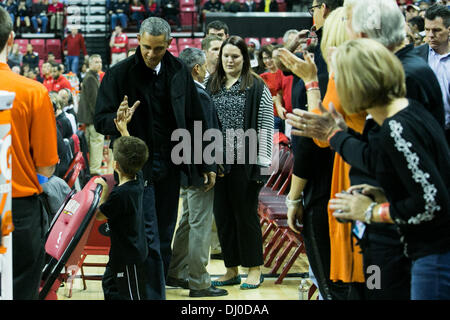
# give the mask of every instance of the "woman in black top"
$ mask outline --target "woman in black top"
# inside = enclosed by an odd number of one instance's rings
[[[417,101],[406,99],[405,78],[403,69],[399,60],[383,46],[375,41],[367,39],[360,39],[347,42],[338,48],[333,58],[333,65],[338,93],[346,113],[367,111],[381,128],[377,138],[369,141],[370,172],[374,173],[382,189],[366,185],[354,186],[348,190],[349,194],[343,193],[337,194],[335,199],[330,200],[330,208],[335,210],[334,217],[363,221],[367,224],[374,222],[395,223],[402,235],[401,239],[405,247],[404,254],[412,260],[411,299],[450,299],[450,155],[442,127]],[[340,128],[328,134],[329,141]],[[357,224],[361,232],[365,228],[364,224]]]
[[[241,282],[237,266],[249,267],[247,281],[241,285],[241,289],[250,289],[257,288],[263,280],[260,267],[263,263],[262,242],[261,229],[257,212],[259,192],[263,184],[264,175],[261,168],[270,167],[273,135],[273,104],[270,91],[262,79],[251,71],[247,47],[243,39],[236,36],[232,36],[223,42],[219,55],[217,70],[210,76],[207,87],[216,108],[222,131],[224,142],[226,172],[224,177],[217,179],[215,187],[214,211],[219,238],[227,271],[225,275],[212,282],[213,286],[233,285]]]

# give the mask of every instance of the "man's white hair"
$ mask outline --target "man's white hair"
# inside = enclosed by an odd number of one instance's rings
[[[377,41],[381,43],[387,48],[392,49],[402,44],[406,37],[405,19],[395,0],[361,0],[357,1],[353,0],[346,1],[346,5],[353,5],[352,18],[352,27],[354,32],[364,34],[369,38]]]

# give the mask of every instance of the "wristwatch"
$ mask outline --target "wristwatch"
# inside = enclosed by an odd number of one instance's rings
[[[365,223],[367,224],[371,224],[372,214],[373,216],[373,211],[374,207],[378,204],[376,202],[372,202],[368,207],[365,212]]]

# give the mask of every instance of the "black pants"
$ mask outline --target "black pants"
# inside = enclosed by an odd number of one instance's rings
[[[404,246],[400,241],[400,236],[394,225],[388,225],[372,224],[366,227],[365,234],[361,243],[361,247],[363,251],[363,258],[364,270],[367,270],[370,265],[379,267],[381,277],[380,288],[366,288],[366,296],[368,300],[410,300],[411,268],[411,261],[403,254]],[[372,274],[365,272],[366,278]]]
[[[261,228],[257,212],[259,191],[261,190],[262,184],[248,179],[243,165],[234,165],[229,173],[222,178],[218,177],[216,181],[214,199],[214,211],[220,244],[221,245],[225,266],[229,268],[238,266],[249,267],[261,266],[263,263],[262,236]]]
[[[32,197],[16,198],[12,198],[12,213],[14,228],[12,235],[13,245],[13,300],[34,300],[38,299],[39,287],[45,260],[44,237],[48,227],[48,220],[38,196],[30,196]]]

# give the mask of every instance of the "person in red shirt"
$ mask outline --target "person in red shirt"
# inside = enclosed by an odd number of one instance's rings
[[[127,57],[127,50],[128,38],[126,34],[122,32],[122,28],[120,25],[116,25],[115,30],[112,34],[110,41],[111,53],[111,66],[124,59]]]
[[[46,62],[42,64],[41,71],[43,79],[43,84],[47,89],[50,92],[52,88],[53,80],[52,76],[51,75],[51,64],[48,62]]]
[[[286,112],[286,110],[283,105],[283,96],[282,87],[283,73],[276,65],[273,60],[272,55],[274,49],[274,45],[264,45],[261,49],[259,53],[259,58],[263,63],[267,71],[260,75],[270,90],[272,97],[274,101],[274,129],[283,132],[284,130],[284,123]]]
[[[63,31],[64,9],[64,5],[63,3],[56,0],[50,0],[49,3],[47,11],[50,19],[50,30],[56,32],[61,32]]]
[[[140,29],[140,25],[143,20],[144,20],[146,11],[145,7],[140,0],[132,0],[130,3],[130,9],[129,11],[131,20],[136,21],[138,30]]]
[[[72,88],[70,82],[62,75],[63,69],[59,64],[56,64],[51,66],[51,73],[53,80],[51,84],[49,92],[53,91],[58,92],[62,89],[65,88],[71,90]]]
[[[64,39],[62,43],[62,47],[64,51],[66,65],[66,69],[71,71],[76,74],[78,73],[79,59],[80,51],[82,51],[85,57],[86,62],[88,57],[84,39],[82,35],[78,33],[78,29],[72,28],[70,34]]]

